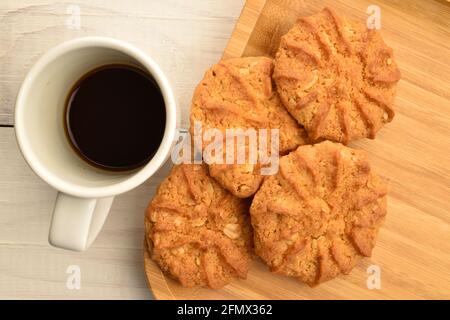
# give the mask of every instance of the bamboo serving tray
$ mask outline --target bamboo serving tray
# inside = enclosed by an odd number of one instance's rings
[[[368,16],[366,12],[368,5],[378,5],[381,10],[381,31],[387,44],[394,49],[394,54],[402,73],[402,79],[398,85],[394,120],[380,131],[375,140],[362,140],[349,145],[368,151],[373,168],[389,181],[388,212],[386,221],[380,231],[376,247],[371,258],[364,258],[348,276],[342,276],[313,288],[287,277],[270,273],[267,267],[259,260],[254,262],[246,280],[237,280],[219,291],[200,288],[183,288],[176,281],[164,276],[145,251],[145,270],[151,289],[157,299],[398,299],[450,299],[450,5],[445,1],[341,1],[249,0],[245,5],[223,57],[253,56],[260,55],[272,56],[278,47],[280,38],[295,22],[299,16],[314,14],[329,5],[350,18],[365,21]],[[370,266],[380,267],[381,288],[370,289],[367,285],[371,270]]]

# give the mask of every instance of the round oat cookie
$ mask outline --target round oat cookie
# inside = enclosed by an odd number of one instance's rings
[[[194,136],[195,123],[201,124],[203,134],[208,129],[218,129],[225,138],[226,129],[240,129],[245,130],[255,128],[259,135],[260,129],[268,129],[268,141],[267,145],[270,152],[270,145],[271,129],[279,129],[279,153],[285,154],[299,146],[305,144],[306,136],[304,129],[299,126],[282,105],[277,93],[272,90],[272,82],[271,77],[273,69],[272,59],[264,57],[247,57],[241,58],[226,59],[211,67],[205,74],[203,79],[197,87],[193,97],[190,120],[191,135]],[[256,192],[262,180],[259,169],[263,161],[238,163],[236,154],[233,164],[220,164],[220,160],[215,159],[216,163],[209,166],[210,174],[225,188],[238,197],[249,197]],[[203,151],[211,143],[210,138],[203,136]]]
[[[245,278],[250,266],[252,251],[252,232],[248,214],[249,204],[247,200],[237,198],[222,188],[209,176],[206,165],[178,165],[173,168],[170,174],[160,185],[155,196],[149,205],[145,216],[146,238],[150,255],[159,265],[163,271],[180,282],[184,287],[203,286],[213,288],[219,288],[227,284],[234,278]]]
[[[254,233],[255,251],[269,266],[273,272],[295,277],[312,286],[331,279],[342,273],[348,274],[361,256],[370,256],[375,243],[376,236],[386,214],[387,195],[387,186],[371,169],[365,152],[349,148],[337,143],[326,141],[315,145],[300,146],[297,150],[280,159],[280,169],[277,175],[266,178],[253,200],[250,210]]]
[[[287,34],[282,37],[276,57],[273,77],[277,85],[277,89],[285,106],[291,114],[307,131],[310,139],[315,142],[327,139],[346,144],[350,141],[365,137],[374,138],[377,131],[386,123],[391,121],[394,116],[393,104],[397,82],[400,78],[400,72],[393,58],[393,50],[384,43],[379,31],[366,29],[364,24],[356,23],[338,15],[331,9],[327,8],[312,16],[300,18],[297,23]]]

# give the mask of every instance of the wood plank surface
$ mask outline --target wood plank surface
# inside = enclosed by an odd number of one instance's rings
[[[15,99],[21,83],[27,71],[42,54],[52,47],[66,40],[84,36],[106,36],[121,39],[133,44],[147,53],[159,64],[171,83],[182,112],[182,124],[186,126],[193,87],[201,78],[205,69],[221,56],[243,4],[243,0],[224,1],[220,0],[192,0],[188,1],[172,0],[159,1],[137,0],[124,1],[98,0],[59,1],[53,0],[1,0],[0,5],[0,125],[13,124],[13,114]],[[78,9],[80,14],[79,29],[76,25],[77,20],[73,16],[77,14]]]
[[[256,261],[246,280],[238,280],[221,290],[195,289],[182,288],[178,283],[162,275],[154,263],[146,257],[146,271],[155,296],[164,299],[242,299],[439,299],[450,299],[450,62],[450,5],[444,1],[344,1],[248,0],[224,53],[224,57],[260,55],[272,56],[276,50],[281,35],[289,29],[299,16],[314,14],[327,5],[351,18],[365,22],[367,18],[366,10],[369,5],[378,5],[381,10],[381,31],[385,40],[394,50],[394,54],[402,73],[395,104],[396,116],[392,122],[380,131],[375,140],[361,140],[350,145],[367,150],[374,169],[390,183],[387,219],[379,234],[377,245],[371,258],[364,259],[348,276],[343,276],[314,288],[310,288],[292,279],[270,273],[261,261]],[[381,287],[371,289],[367,284],[371,265],[380,268]]]
[[[50,221],[56,195],[56,191],[45,184],[29,169],[18,150],[14,135],[13,120],[14,103],[20,85],[27,71],[44,52],[63,41],[83,36],[97,35],[114,37],[130,42],[152,56],[160,65],[172,84],[182,115],[182,124],[187,125],[192,91],[207,67],[218,60],[221,56],[243,5],[243,0],[167,0],[163,1],[127,0],[1,0],[0,5],[0,299],[151,299],[152,295],[147,286],[143,268],[142,246],[144,210],[156,187],[169,169],[169,164],[148,181],[138,188],[116,198],[112,210],[100,235],[88,251],[81,253],[67,251],[51,247],[47,240]],[[70,266],[80,266],[81,288],[70,290],[66,284],[70,274],[65,273]],[[73,28],[71,18],[79,7],[80,13],[80,29]]]

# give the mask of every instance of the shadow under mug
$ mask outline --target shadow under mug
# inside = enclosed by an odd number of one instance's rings
[[[58,191],[49,234],[49,242],[54,246],[66,249],[81,251],[86,250],[94,240],[102,227],[110,209],[114,196],[130,190],[141,184],[155,173],[168,158],[175,139],[177,127],[177,109],[172,91],[168,81],[156,63],[142,51],[125,42],[114,39],[101,37],[87,37],[69,41],[56,46],[40,58],[31,69],[22,84],[17,98],[15,110],[15,131],[19,146],[28,164],[38,176]],[[127,172],[107,172],[92,167],[78,157],[69,145],[64,131],[63,116],[67,94],[75,82],[82,76],[98,66],[117,63],[130,64],[146,71],[155,79],[161,90],[164,99],[166,112],[165,129],[162,141],[155,155],[146,165],[135,171]]]

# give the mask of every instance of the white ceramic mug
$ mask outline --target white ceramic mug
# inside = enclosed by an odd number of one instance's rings
[[[130,190],[142,183],[151,176],[168,158],[177,130],[177,110],[173,93],[166,78],[156,63],[142,51],[122,41],[101,37],[88,37],[73,40],[60,44],[41,57],[28,73],[22,85],[17,98],[15,110],[15,127],[18,144],[28,164],[40,178],[59,191],[57,197],[49,234],[49,242],[54,246],[67,249],[81,251],[87,249],[97,236],[109,212],[114,196]],[[122,63],[134,65],[146,71],[155,79],[161,90],[165,102],[166,114],[165,132],[159,148],[153,158],[144,166],[136,171],[119,173],[102,171],[89,165],[78,157],[70,146],[65,136],[63,119],[66,99],[70,89],[80,77],[96,67],[113,63]]]

